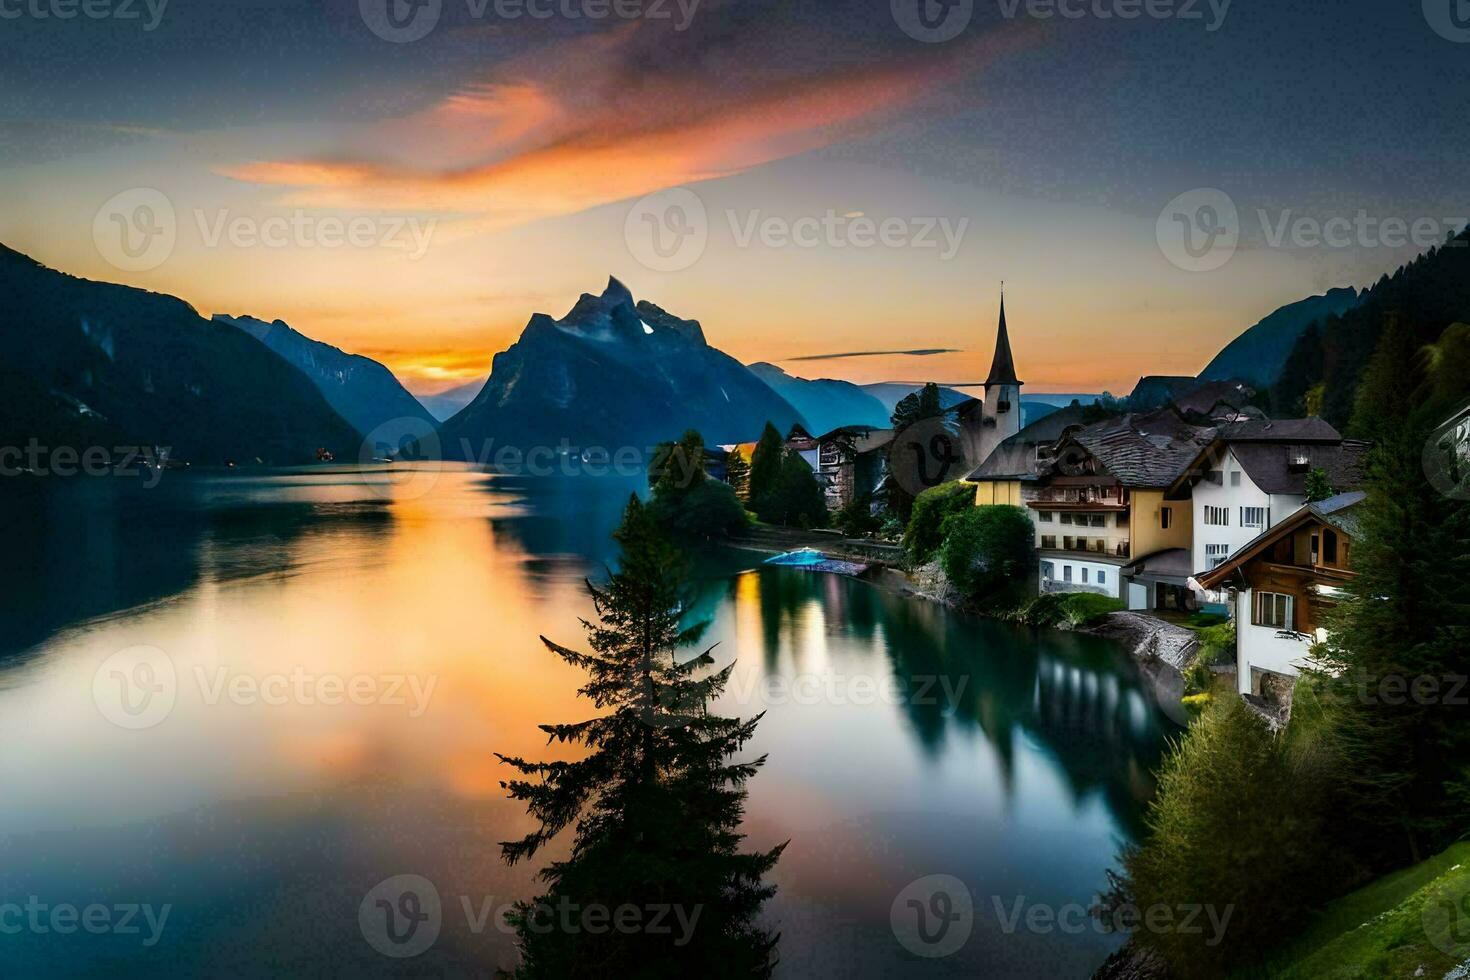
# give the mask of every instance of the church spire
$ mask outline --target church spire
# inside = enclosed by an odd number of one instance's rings
[[[1017,379],[1009,340],[1005,314],[1003,284],[1002,285],[998,331],[994,357],[989,375],[986,381],[986,388],[995,385],[1019,385],[1024,384]]]

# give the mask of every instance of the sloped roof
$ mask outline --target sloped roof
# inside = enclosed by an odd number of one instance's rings
[[[1017,385],[1023,384],[1017,378],[1009,340],[1004,307],[1004,298],[1002,294],[1001,300],[997,340],[993,362],[986,382],[987,386],[998,384]]]
[[[1141,415],[1132,413],[1103,421],[1074,433],[1071,438],[1086,450],[1124,486],[1143,488],[1170,487],[1215,436],[1216,430],[1212,427],[1193,426],[1185,422],[1170,407],[1153,412]]]
[[[1175,404],[1182,412],[1206,415],[1222,404],[1238,409],[1243,407],[1255,390],[1242,382],[1230,380],[1216,381],[1204,382],[1186,393],[1176,396]]]
[[[1358,537],[1359,525],[1353,509],[1366,498],[1366,492],[1357,491],[1340,494],[1322,501],[1306,504],[1274,526],[1262,532],[1216,567],[1196,574],[1195,579],[1203,589],[1212,589],[1224,581],[1231,573],[1259,555],[1269,545],[1294,531],[1306,520],[1313,517],[1333,526],[1352,538]]]
[[[989,457],[965,479],[972,481],[1002,479],[1034,479],[1039,475],[1036,471],[1036,446],[1057,442],[1068,428],[1082,425],[1086,408],[1075,404],[1060,409],[1034,421],[996,446]]]
[[[1305,492],[1306,479],[1311,470],[1322,469],[1333,487],[1340,490],[1354,489],[1362,484],[1361,464],[1369,444],[1348,439],[1337,445],[1307,442],[1230,442],[1230,448],[1242,467],[1259,489],[1266,493],[1299,495]],[[1300,455],[1308,459],[1305,467],[1291,467],[1291,458]]]
[[[1263,419],[1231,423],[1220,427],[1219,438],[1231,442],[1325,442],[1336,443],[1341,441],[1342,436],[1334,427],[1320,417],[1292,419]]]

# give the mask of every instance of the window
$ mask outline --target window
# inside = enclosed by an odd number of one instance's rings
[[[1041,538],[1041,547],[1044,549],[1056,549],[1056,537],[1053,535],[1043,535]]]
[[[1230,483],[1232,487],[1239,487],[1241,484],[1241,475],[1240,471],[1232,471],[1230,474]]]
[[[1204,524],[1216,526],[1228,526],[1228,508],[1206,505],[1204,508]]]
[[[1241,507],[1240,512],[1240,526],[1244,528],[1252,528],[1261,529],[1265,527],[1266,509],[1262,507]]]
[[[1331,565],[1337,565],[1338,539],[1336,532],[1331,529],[1324,529],[1323,536],[1323,563]]]
[[[1094,514],[1090,516],[1090,526],[1095,527],[1101,527],[1105,526],[1105,521],[1106,515],[1102,514]]]
[[[1266,592],[1257,592],[1254,596],[1254,607],[1252,620],[1255,625],[1283,629],[1293,629],[1294,599],[1289,595]]]
[[[1072,582],[1073,573],[1072,566],[1068,565],[1063,565],[1063,577],[1065,582]]]
[[[1081,582],[1085,584],[1089,582],[1089,569],[1086,567],[1081,567]]]
[[[1172,508],[1168,507],[1161,507],[1160,512],[1160,525],[1162,529],[1166,530],[1171,527],[1172,515]]]
[[[1051,523],[1053,520],[1053,516],[1051,512],[1045,511],[1039,511],[1039,520],[1043,523]]]
[[[1217,567],[1227,559],[1229,554],[1229,544],[1206,544],[1205,551],[1207,569],[1212,569]]]
[[[1104,570],[1099,570],[1096,577],[1097,583],[1101,585],[1106,584],[1106,574]]]
[[[1052,563],[1048,562],[1042,562],[1040,566],[1043,579],[1050,581],[1054,578],[1054,567]]]
[[[1206,473],[1206,480],[1218,486],[1223,484],[1223,473],[1219,470],[1211,470]]]
[[[1061,513],[1059,519],[1062,524],[1073,524],[1073,515],[1070,513]]]
[[[1128,524],[1128,514],[1124,513],[1118,513],[1116,522],[1118,527],[1126,527]]]

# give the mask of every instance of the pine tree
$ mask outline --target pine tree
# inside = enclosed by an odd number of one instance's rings
[[[762,880],[785,848],[753,853],[739,852],[745,785],[765,761],[729,762],[751,739],[760,716],[745,721],[711,715],[706,707],[725,687],[734,665],[711,673],[710,649],[681,662],[675,651],[698,642],[707,624],[684,625],[686,574],[682,556],[667,540],[634,496],[616,537],[622,547],[620,566],[604,587],[588,583],[598,622],[583,622],[591,654],[574,651],[541,637],[548,649],[590,676],[579,692],[605,713],[580,723],[541,725],[551,741],[584,745],[589,751],[579,762],[535,762],[500,756],[524,777],[504,784],[513,799],[524,801],[540,827],[520,840],[501,844],[508,864],[530,858],[560,832],[576,823],[571,855],[539,873],[549,887],[545,895],[517,905],[512,917],[524,958],[517,975],[528,977],[605,977],[766,976],[772,971],[776,939],[754,923],[760,908],[775,890]],[[648,923],[654,907],[672,908],[693,924],[686,934],[610,928],[598,933],[587,928],[580,915],[597,908],[604,924],[629,905]]]
[[[726,464],[726,481],[742,501],[748,499],[750,472],[750,465],[745,459],[740,449],[736,448],[729,454]]]
[[[1381,867],[1414,860],[1447,844],[1465,829],[1462,797],[1470,787],[1470,714],[1455,695],[1456,680],[1470,671],[1470,503],[1441,493],[1429,482],[1421,460],[1432,429],[1466,396],[1466,378],[1447,375],[1416,345],[1414,328],[1397,317],[1386,328],[1357,395],[1352,428],[1374,441],[1367,461],[1367,499],[1355,510],[1358,529],[1352,548],[1352,600],[1338,607],[1324,659],[1337,675],[1330,683],[1333,733],[1347,762],[1344,786],[1344,830],[1356,836],[1353,850]],[[1459,355],[1444,355],[1440,365],[1460,363]]]
[[[754,501],[769,493],[775,487],[785,449],[783,437],[771,422],[767,422],[751,458],[747,492],[748,499]]]

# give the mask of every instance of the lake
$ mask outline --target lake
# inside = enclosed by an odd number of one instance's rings
[[[537,725],[589,717],[574,693],[583,676],[544,649],[538,635],[581,648],[579,617],[592,615],[583,582],[616,556],[610,537],[632,485],[597,479],[532,480],[460,469],[371,471],[345,467],[208,475],[169,472],[152,488],[134,476],[63,482],[27,478],[0,486],[0,726],[5,807],[0,812],[0,925],[7,974],[84,976],[479,975],[514,964],[514,946],[496,914],[508,902],[535,894],[537,867],[565,854],[565,841],[526,867],[503,865],[497,843],[527,833],[532,823],[499,785],[510,774],[493,753],[553,758]],[[1086,977],[1122,941],[1079,916],[1100,888],[1120,846],[1134,838],[1165,739],[1174,731],[1121,651],[1099,639],[971,618],[863,581],[761,564],[762,555],[732,550],[700,560],[699,598],[717,660],[737,664],[719,711],[744,716],[767,711],[749,753],[769,758],[751,784],[745,828],[752,848],[791,842],[771,879],[779,887],[765,917],[782,934],[780,975]],[[427,879],[438,899],[433,940],[414,958],[390,958],[359,914],[386,878]],[[956,913],[945,936],[917,918],[928,910]]]

